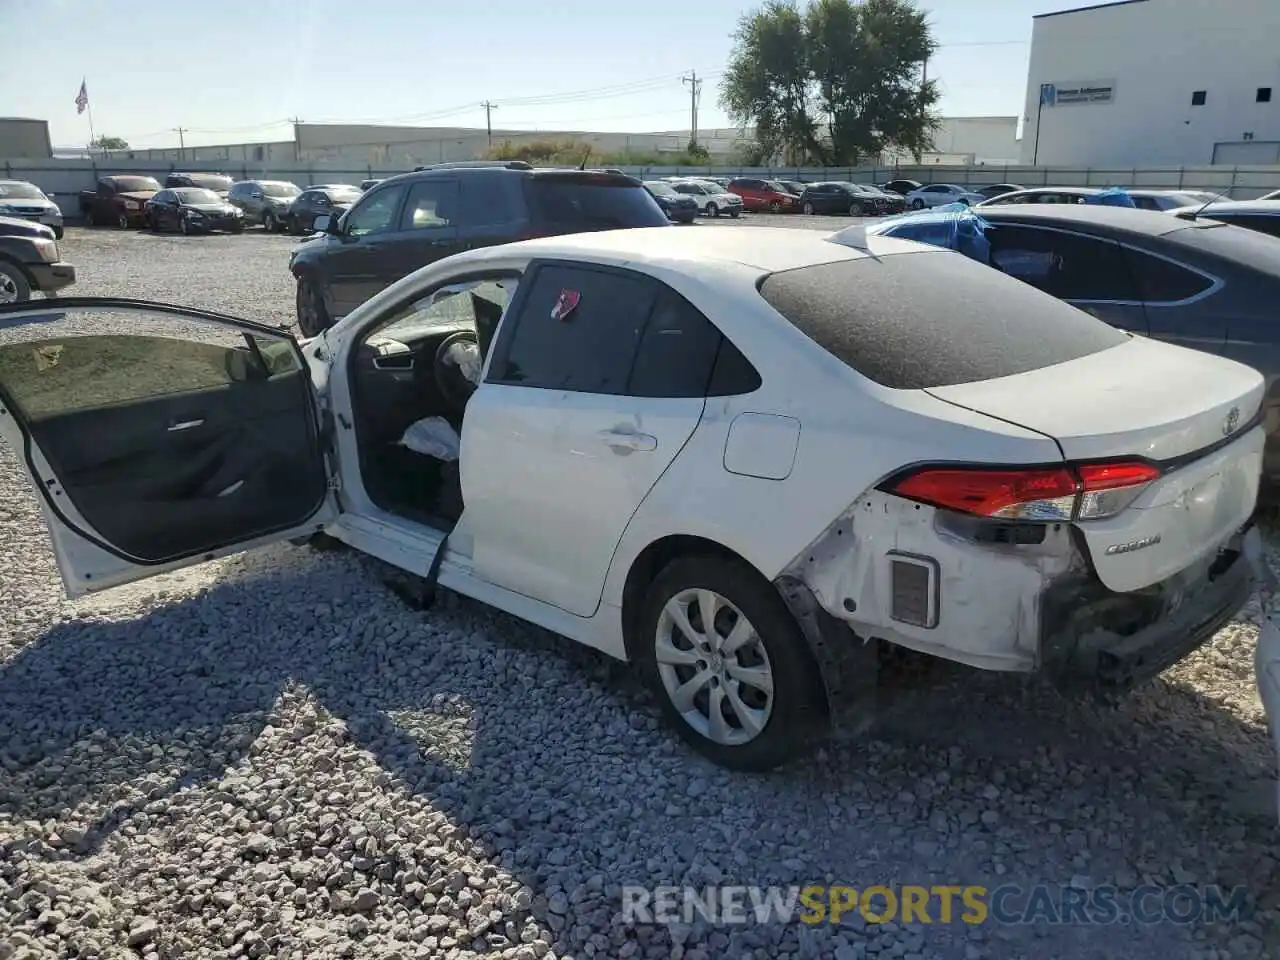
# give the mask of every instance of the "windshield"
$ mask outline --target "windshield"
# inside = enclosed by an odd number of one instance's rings
[[[150,177],[140,177],[124,176],[114,178],[114,184],[117,191],[122,192],[158,192],[161,188],[158,181]]]
[[[291,183],[273,182],[262,183],[262,191],[265,196],[272,197],[280,197],[285,198],[298,196],[301,191],[297,186]]]
[[[624,180],[614,176],[591,174],[576,174],[563,176],[533,176],[526,180],[526,189],[533,219],[542,224],[554,224],[557,228],[572,227],[584,230],[655,226],[667,226],[667,216],[643,187],[626,185]]]
[[[220,197],[211,190],[198,188],[180,188],[173,191],[182,203],[189,204],[213,204],[222,202]]]
[[[361,196],[361,191],[355,187],[337,187],[325,189],[321,191],[333,201],[341,203],[353,202]]]
[[[25,199],[40,200],[47,199],[40,189],[31,184],[23,182],[2,182],[0,186],[0,199]]]
[[[680,194],[666,183],[655,181],[648,181],[644,184],[654,195],[673,196],[677,196]]]
[[[228,191],[234,181],[231,177],[211,174],[187,174],[187,178],[198,188],[216,191]]]
[[[775,181],[766,181],[766,188],[778,192],[787,193],[791,192],[779,182]]]

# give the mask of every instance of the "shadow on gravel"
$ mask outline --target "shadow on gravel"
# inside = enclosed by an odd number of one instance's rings
[[[18,820],[70,822],[90,811],[89,826],[59,828],[62,844],[79,855],[94,852],[126,819],[145,824],[156,801],[223,777],[272,723],[302,748],[321,733],[274,717],[282,697],[302,688],[346,728],[338,737],[371,752],[393,781],[443,812],[534,892],[533,913],[547,917],[546,896],[566,895],[593,930],[612,931],[618,884],[797,883],[1067,883],[1078,874],[1113,883],[1120,868],[1143,874],[1175,859],[1200,883],[1247,884],[1264,904],[1275,899],[1274,822],[1241,821],[1226,840],[1217,831],[1235,786],[1269,773],[1271,757],[1262,733],[1187,690],[1156,681],[1116,708],[1071,703],[1021,679],[944,669],[895,690],[879,739],[831,747],[814,759],[769,776],[732,775],[696,759],[664,729],[623,668],[595,653],[451,595],[427,615],[408,610],[379,581],[379,565],[360,558],[281,550],[204,593],[124,621],[79,617],[54,627],[0,667],[0,812]],[[1120,933],[1114,927],[1073,930],[1072,957],[1113,956],[1127,937],[1176,950],[1188,931],[1163,927]],[[745,956],[756,943],[727,937],[710,955]],[[435,722],[458,718],[464,744]],[[933,927],[930,943],[950,943],[944,927]],[[998,811],[998,820],[979,819],[978,810]]]

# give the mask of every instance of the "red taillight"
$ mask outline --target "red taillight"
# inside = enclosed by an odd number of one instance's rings
[[[1121,462],[1117,463],[1064,465],[1060,467],[1013,469],[939,467],[920,468],[884,488],[897,495],[936,507],[991,518],[1051,521],[1095,519],[1112,515],[1127,507],[1160,472],[1158,468],[1142,462]]]

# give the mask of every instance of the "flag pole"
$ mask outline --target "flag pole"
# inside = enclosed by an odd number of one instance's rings
[[[85,103],[90,134],[89,151],[91,157],[95,138],[91,102],[87,95],[87,87],[86,78],[82,78],[82,89],[86,91]]]

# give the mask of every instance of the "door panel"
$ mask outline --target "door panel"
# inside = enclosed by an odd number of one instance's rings
[[[295,343],[277,331],[200,312],[117,301],[75,298],[60,302],[56,309],[0,309],[0,392],[12,417],[0,417],[0,433],[21,451],[42,503],[66,585],[72,595],[140,578],[253,544],[296,535],[333,519],[310,376]]]
[[[485,580],[586,618],[596,612],[614,550],[637,508],[689,438],[701,417],[704,398],[642,398],[566,392],[484,383],[470,399],[463,423],[461,474],[468,526],[474,537],[473,570]]]

